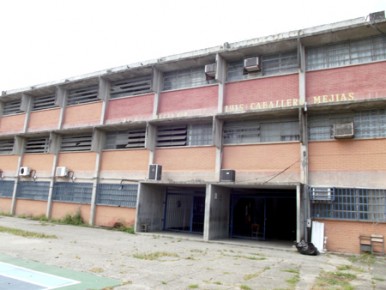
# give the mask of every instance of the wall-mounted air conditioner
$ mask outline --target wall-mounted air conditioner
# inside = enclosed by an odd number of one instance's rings
[[[333,137],[337,139],[348,138],[353,138],[354,136],[354,123],[352,122],[348,123],[333,124]]]
[[[148,179],[151,180],[161,180],[162,176],[162,166],[158,164],[152,164],[150,165],[149,166],[149,174]]]
[[[205,65],[205,73],[206,77],[211,79],[215,78],[216,73],[217,65],[216,63],[211,63],[213,64],[209,64]]]
[[[248,73],[260,71],[261,70],[260,63],[260,58],[258,57],[250,57],[252,58],[248,58],[244,59],[244,73]]]
[[[311,196],[311,200],[316,201],[333,201],[335,198],[335,193],[334,188],[320,187],[311,187],[310,190]]]
[[[19,170],[18,175],[21,176],[30,176],[31,174],[31,169],[28,167],[20,167]]]
[[[55,176],[60,177],[67,177],[68,175],[68,168],[66,167],[56,167],[56,169]]]
[[[235,170],[223,169],[220,172],[220,181],[233,182],[235,181]]]

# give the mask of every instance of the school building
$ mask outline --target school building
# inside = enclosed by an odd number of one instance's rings
[[[88,224],[100,226],[134,225],[138,232],[174,231],[201,236],[203,240],[232,239],[297,241],[309,238],[313,222],[323,223],[326,246],[328,251],[360,253],[360,236],[386,235],[386,22],[384,12],[376,12],[365,17],[242,41],[123,66],[81,76],[1,93],[0,100],[0,213],[22,216],[44,216],[55,219],[79,213]]]

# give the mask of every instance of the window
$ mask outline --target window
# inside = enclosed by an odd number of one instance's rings
[[[38,137],[36,138],[28,138],[26,142],[25,148],[25,152],[28,153],[47,153],[49,150],[49,137]]]
[[[252,121],[241,121],[225,122],[223,130],[223,136],[224,144],[240,144],[253,143],[268,142],[295,141],[299,140],[300,136],[299,122],[295,120],[292,120],[277,122],[250,120]]]
[[[18,183],[16,197],[19,198],[35,200],[46,200],[48,199],[49,189],[49,182],[41,182],[27,181],[23,181]]]
[[[61,150],[62,152],[71,151],[89,151],[91,150],[92,142],[92,135],[90,134],[84,134],[80,135],[68,135],[62,136],[61,145]]]
[[[55,95],[49,95],[47,96],[35,97],[31,100],[33,100],[32,111],[34,111],[46,109],[56,107],[55,100],[56,102],[56,98]]]
[[[212,145],[212,124],[192,124],[190,125],[163,126],[157,128],[157,147],[163,147],[186,146],[191,146]]]
[[[11,154],[13,151],[14,141],[13,137],[12,139],[8,139],[0,140],[0,154]]]
[[[97,86],[92,86],[84,88],[69,90],[68,92],[67,105],[72,105],[86,103],[96,101],[98,100],[98,86],[96,85]]]
[[[332,130],[333,124],[342,123],[354,122],[354,138],[358,139],[373,138],[382,138],[386,137],[386,110],[369,110],[360,112],[341,114],[331,114],[310,116],[308,120],[308,133],[310,141],[317,140],[326,140],[333,139]]]
[[[62,182],[55,182],[53,190],[53,201],[63,201],[77,203],[82,203],[89,204],[91,203],[92,189],[93,183],[84,183]]]
[[[0,180],[0,197],[12,197],[13,193],[14,186],[14,182],[13,180],[11,181]]]
[[[209,83],[214,83],[214,80],[206,80],[206,76],[204,71],[204,67],[200,67],[198,68],[194,68],[176,71],[170,72],[165,72],[163,76],[163,90],[169,90],[202,86]]]
[[[330,68],[354,64],[364,63],[386,59],[386,36],[378,36],[361,40],[359,40],[328,45],[317,47],[312,47],[307,49],[307,70],[312,70]]]
[[[313,201],[311,208],[313,218],[326,218],[344,220],[360,220],[378,222],[386,222],[386,190],[368,189],[342,188],[335,188],[335,199],[329,202],[323,201]]]
[[[136,184],[98,184],[97,189],[97,197],[96,204],[101,205],[110,205],[114,206],[136,208],[138,185]]]
[[[139,148],[145,148],[145,143],[146,129],[144,128],[142,129],[135,129],[121,131],[109,132],[106,133],[106,138],[105,149],[116,149]]]
[[[245,79],[254,78],[262,75],[264,76],[280,74],[295,72],[298,67],[298,60],[296,51],[289,52],[269,55],[264,55],[260,57],[261,63],[261,71],[254,73],[244,74],[244,61],[243,59],[236,62],[228,63],[227,74],[227,81],[235,81]]]
[[[22,112],[20,109],[21,103],[21,99],[17,100],[9,101],[3,103],[3,115],[8,115],[22,113]]]
[[[152,83],[151,76],[147,76],[145,77],[135,78],[133,79],[116,81],[111,84],[111,90],[110,97],[113,98],[118,98],[118,97],[134,95],[142,94],[151,92],[152,88]]]

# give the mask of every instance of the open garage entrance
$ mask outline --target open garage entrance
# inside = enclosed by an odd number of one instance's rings
[[[166,193],[164,216],[164,223],[163,230],[202,234],[204,229],[205,205],[205,188],[195,188],[173,187],[168,187]]]
[[[281,240],[296,241],[296,190],[250,189],[235,189],[231,191],[230,214],[230,237],[235,238],[270,240]]]

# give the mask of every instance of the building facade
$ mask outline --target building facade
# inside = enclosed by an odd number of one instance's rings
[[[20,216],[45,216],[56,220],[79,212],[87,223],[98,226],[134,225],[137,231],[176,231],[200,235],[205,240],[235,238],[291,241],[310,238],[310,227],[315,220],[323,224],[327,250],[356,253],[360,252],[359,235],[386,234],[386,22],[382,11],[362,18],[249,40],[111,69],[83,76],[17,90],[2,92],[0,99],[0,212]]]

